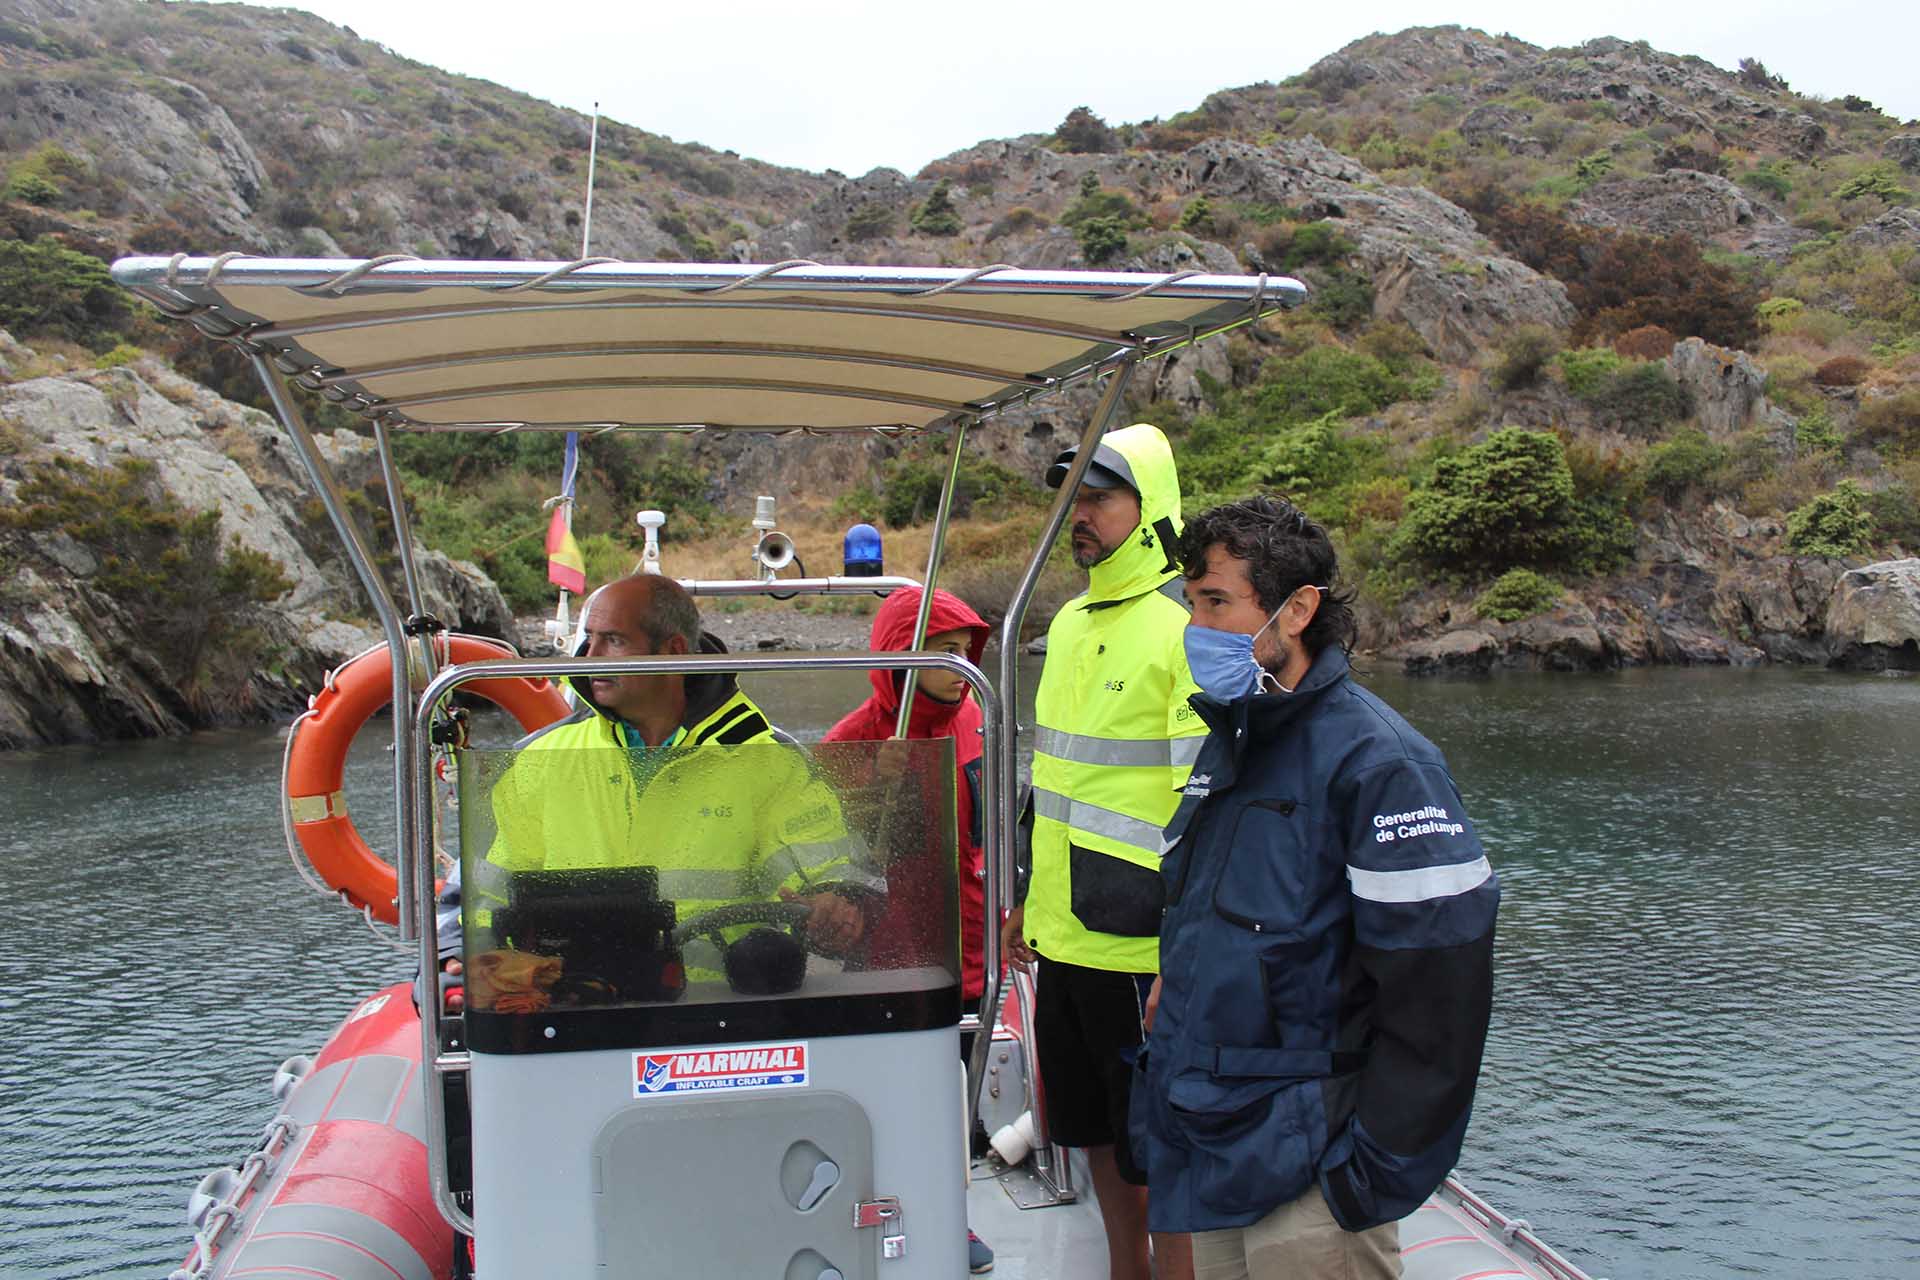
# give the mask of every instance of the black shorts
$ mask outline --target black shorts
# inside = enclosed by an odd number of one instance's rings
[[[1146,1175],[1133,1158],[1127,1136],[1132,1051],[1142,1043],[1145,1000],[1155,975],[1118,972],[1056,962],[1041,956],[1038,960],[1034,1035],[1051,1139],[1063,1145],[1078,1147],[1113,1145],[1121,1174],[1133,1185],[1146,1185]]]

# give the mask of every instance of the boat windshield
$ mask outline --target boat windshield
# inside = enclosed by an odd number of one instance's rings
[[[763,740],[728,746],[728,726],[701,743],[624,746],[597,731],[598,745],[575,745],[564,731],[539,735],[516,749],[466,749],[458,754],[458,813],[468,1005],[476,1049],[489,1039],[519,1043],[536,1021],[540,1042],[565,1039],[547,1028],[568,1014],[622,1011],[634,1039],[668,1043],[741,1031],[750,1004],[769,1033],[869,1030],[865,1023],[949,1025],[956,1019],[959,964],[956,777],[951,739],[831,743],[810,748],[769,740],[756,712],[742,707],[737,736]],[[817,1004],[821,1008],[770,1011],[771,1004]],[[599,1048],[610,1034],[603,1028],[588,1038]],[[567,1043],[534,1043],[530,1049],[564,1049]]]

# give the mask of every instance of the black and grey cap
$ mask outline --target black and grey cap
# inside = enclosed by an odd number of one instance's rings
[[[1129,489],[1138,497],[1139,489],[1128,461],[1118,450],[1103,444],[1098,446],[1084,476],[1083,485],[1103,489],[1122,487]],[[1049,488],[1059,488],[1065,480],[1078,451],[1077,446],[1061,452],[1045,474],[1045,482]]]

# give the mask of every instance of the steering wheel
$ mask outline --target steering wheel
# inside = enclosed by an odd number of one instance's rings
[[[774,900],[733,903],[707,910],[677,925],[672,932],[672,941],[678,947],[694,937],[745,924],[798,925],[811,914],[812,908],[803,903]]]

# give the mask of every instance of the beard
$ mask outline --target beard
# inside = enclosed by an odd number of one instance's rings
[[[1109,557],[1115,548],[1103,546],[1092,529],[1082,526],[1072,530],[1071,555],[1076,566],[1081,569],[1089,569]]]

